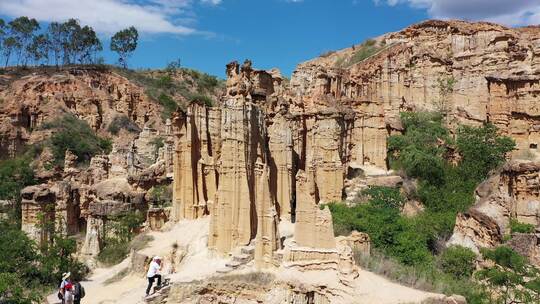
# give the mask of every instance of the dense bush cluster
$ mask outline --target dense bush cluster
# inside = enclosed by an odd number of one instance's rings
[[[123,213],[111,218],[109,222],[106,224],[103,244],[103,248],[98,256],[98,260],[105,265],[110,266],[119,263],[126,257],[129,252],[130,247],[130,243],[133,239],[136,233],[146,219],[145,214],[139,211],[132,211]]]
[[[39,302],[40,298],[51,288],[58,286],[63,272],[70,271],[75,278],[82,278],[89,270],[74,258],[73,254],[77,248],[75,240],[66,238],[59,233],[53,233],[52,241],[45,246],[39,247],[34,241],[30,240],[17,224],[7,220],[0,220],[0,264],[0,303],[27,304]]]
[[[510,227],[511,233],[532,233],[535,231],[535,227],[534,225],[520,222],[519,221],[515,219],[511,219],[510,222]]]
[[[56,129],[48,143],[51,147],[57,165],[63,165],[66,150],[69,150],[77,156],[79,162],[84,163],[89,161],[94,155],[101,154],[109,154],[112,147],[112,143],[110,139],[99,137],[85,121],[79,119],[72,114],[66,114],[57,121],[44,124],[44,128],[49,129]]]
[[[448,287],[444,292],[456,292],[467,295],[471,303],[481,303],[487,291],[479,287],[471,278],[474,268],[475,254],[468,249],[461,247],[444,248],[443,244],[452,233],[457,213],[465,211],[474,203],[474,189],[495,169],[505,161],[505,155],[514,148],[514,142],[509,138],[498,135],[495,127],[489,124],[478,127],[461,126],[453,137],[444,125],[443,115],[435,113],[403,113],[401,117],[404,128],[403,134],[389,137],[388,142],[389,161],[393,169],[403,171],[408,177],[414,179],[417,185],[415,193],[409,194],[425,206],[425,211],[416,216],[408,218],[400,214],[401,207],[405,201],[398,189],[379,187],[369,189],[362,194],[369,198],[367,202],[351,207],[336,203],[329,206],[333,215],[336,234],[348,234],[352,229],[367,232],[371,237],[374,248],[379,252],[407,268],[411,267],[416,272],[438,284],[443,284]],[[514,230],[529,231],[529,227],[513,224]],[[463,290],[464,286],[457,281],[466,281],[470,290]],[[477,287],[480,294],[470,291]]]
[[[120,131],[122,129],[132,133],[137,133],[141,132],[141,130],[139,126],[125,115],[116,115],[108,126],[107,130],[112,134],[117,135]]]
[[[400,262],[409,265],[414,265],[426,263],[431,263],[432,257],[427,246],[427,236],[416,232],[415,222],[407,218],[400,215],[400,210],[405,201],[397,189],[382,187],[374,187],[364,192],[364,195],[372,197],[366,204],[359,204],[350,208],[342,204],[330,204],[329,207],[332,213],[334,221],[334,225],[336,234],[347,234],[354,230],[366,232],[370,235],[373,246],[385,254],[394,257]]]
[[[222,84],[217,77],[213,76],[190,69],[179,67],[179,63],[174,62],[169,64],[166,70],[166,74],[162,74],[158,76],[151,76],[141,71],[133,71],[125,70],[119,71],[122,75],[141,86],[145,88],[145,94],[158,103],[163,107],[162,114],[163,119],[169,118],[176,110],[185,108],[186,104],[179,103],[176,97],[180,96],[188,102],[193,102],[210,106],[214,106],[215,102],[211,97],[215,89],[221,86]],[[187,76],[184,81],[178,81],[173,76],[177,73]],[[187,85],[189,82],[196,90],[192,92]]]

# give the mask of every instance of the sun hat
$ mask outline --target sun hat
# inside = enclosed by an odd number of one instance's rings
[[[62,280],[64,280],[70,277],[71,273],[69,272],[65,273],[63,273],[62,276]]]
[[[161,260],[161,257],[157,256],[156,255],[153,259],[154,261],[159,260]]]

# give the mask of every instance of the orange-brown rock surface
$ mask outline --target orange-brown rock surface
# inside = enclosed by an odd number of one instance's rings
[[[456,21],[427,21],[397,32],[387,34],[365,43],[299,64],[289,83],[277,70],[255,70],[249,60],[240,66],[236,61],[227,65],[225,91],[218,104],[211,106],[194,103],[165,123],[160,119],[160,107],[147,98],[142,89],[114,72],[78,68],[0,79],[0,153],[13,156],[26,144],[36,143],[50,135],[39,126],[61,113],[71,113],[84,120],[100,134],[106,134],[106,128],[116,115],[125,115],[142,127],[142,133],[117,139],[112,154],[94,157],[86,169],[76,168],[69,154],[63,172],[44,172],[42,185],[23,191],[23,228],[38,239],[36,214],[50,204],[50,196],[54,196],[54,217],[61,217],[72,223],[85,220],[87,236],[83,251],[93,256],[99,248],[100,230],[108,216],[137,204],[147,205],[146,191],[173,176],[173,204],[170,217],[176,221],[211,216],[208,245],[216,254],[225,255],[242,246],[255,246],[255,263],[262,268],[276,265],[282,260],[314,265],[322,261],[350,276],[350,245],[361,240],[334,240],[331,215],[323,204],[355,196],[361,181],[353,181],[355,170],[370,168],[387,169],[386,140],[389,135],[402,130],[398,113],[405,111],[439,110],[444,113],[450,126],[491,122],[518,143],[514,157],[536,157],[540,132],[539,108],[536,103],[540,89],[540,29],[536,27],[512,29],[493,24]],[[533,165],[513,165],[489,181],[492,192],[481,194],[476,207],[458,217],[453,241],[473,247],[496,245],[502,241],[510,216],[538,226],[537,175]],[[284,243],[280,234],[280,223],[294,223],[293,243]],[[400,184],[401,180],[383,175],[364,184]],[[378,50],[368,58],[358,58],[367,44]],[[151,144],[159,136],[165,136],[164,147],[156,151]],[[151,226],[155,228],[163,226],[162,215],[154,213]],[[50,151],[42,151],[42,159],[50,159]],[[76,225],[68,223],[65,230],[75,229]]]
[[[151,101],[145,94],[143,89],[116,73],[106,69],[83,67],[85,68],[47,69],[31,71],[21,74],[17,70],[7,74],[0,84],[0,99],[2,103],[0,107],[0,154],[14,155],[23,149],[25,144],[35,144],[47,137],[47,130],[41,130],[44,123],[57,119],[66,113],[70,113],[87,122],[92,128],[102,134],[117,115],[124,115],[140,126],[150,124],[157,127],[162,125],[160,114],[161,109],[159,105]]]
[[[79,253],[83,256],[96,256],[102,247],[102,238],[107,221],[124,212],[134,210],[146,211],[150,200],[147,192],[155,185],[166,185],[171,182],[174,144],[171,121],[161,118],[162,106],[145,94],[145,89],[122,75],[117,70],[106,67],[81,66],[61,68],[10,69],[4,70],[0,82],[0,159],[17,156],[36,143],[44,147],[32,164],[39,184],[22,190],[22,214],[23,230],[38,241],[47,241],[53,228],[68,235],[82,234],[83,241]],[[57,166],[54,162],[53,150],[46,142],[56,130],[46,127],[48,123],[57,121],[67,113],[86,122],[100,136],[112,140],[112,151],[107,155],[96,155],[83,165],[71,151],[66,151],[64,166]],[[149,212],[149,225],[151,229],[159,229],[169,217],[168,212]],[[128,118],[133,127],[129,132],[121,128],[118,133],[110,131],[111,123],[118,117]],[[172,77],[188,73],[184,71],[176,73]]]
[[[295,238],[299,247],[335,250],[336,244],[330,227],[332,218],[319,205],[345,199],[345,189],[355,183],[346,181],[359,168],[374,168],[387,169],[386,136],[400,131],[399,113],[403,111],[439,110],[444,112],[449,125],[456,127],[458,123],[475,124],[490,121],[518,142],[517,156],[536,151],[536,107],[534,101],[539,78],[534,54],[539,51],[540,32],[537,28],[511,29],[488,23],[470,23],[458,21],[428,21],[397,32],[379,37],[371,43],[379,51],[364,60],[355,60],[355,56],[364,46],[360,45],[300,64],[294,72],[290,83],[285,83],[278,72],[254,70],[248,60],[241,66],[234,61],[227,66],[227,89],[218,106],[211,108],[195,104],[177,116],[173,123],[177,140],[175,159],[175,184],[173,214],[176,219],[191,219],[210,214],[212,221],[209,246],[220,253],[227,253],[237,247],[259,242],[260,227],[267,232],[274,231],[275,222],[287,221],[295,223]],[[268,197],[265,182],[262,188],[257,186],[262,175],[268,180]],[[266,238],[274,244],[275,233],[271,232]],[[519,214],[531,220],[531,215],[524,211]],[[463,214],[463,223],[472,219]],[[487,225],[487,235],[495,228]],[[279,250],[280,246],[271,245],[272,250]],[[276,216],[271,220],[271,214],[275,208]]]
[[[468,247],[477,252],[483,247],[492,247],[502,244],[505,236],[511,234],[510,221],[512,219],[538,227],[540,223],[540,163],[529,161],[512,161],[505,165],[499,173],[494,175],[478,187],[476,191],[477,200],[474,206],[465,213],[458,215],[452,236],[449,243]],[[529,256],[537,264],[540,258],[535,240],[533,246],[530,245],[530,238],[537,239],[535,233],[528,236],[517,236],[516,240],[512,239],[509,244],[516,247],[521,252]]]

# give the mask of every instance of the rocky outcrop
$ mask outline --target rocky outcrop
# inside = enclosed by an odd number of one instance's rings
[[[13,156],[27,145],[38,143],[47,137],[49,131],[42,127],[48,122],[52,121],[65,114],[69,113],[85,121],[98,133],[104,134],[115,117],[125,116],[139,126],[152,125],[157,128],[162,128],[163,123],[160,118],[161,107],[146,96],[143,89],[111,70],[104,68],[80,67],[82,68],[67,68],[59,70],[46,68],[27,71],[7,71],[5,76],[8,81],[6,87],[0,86],[0,98],[2,102],[0,109],[0,154]],[[133,137],[131,133],[126,132],[118,139],[117,143],[128,144]]]
[[[516,156],[536,154],[538,143],[538,115],[535,101],[539,86],[538,61],[536,54],[540,52],[540,30],[536,27],[510,29],[496,24],[430,20],[410,27],[401,31],[384,35],[366,43],[300,64],[294,73],[290,83],[294,101],[308,109],[321,111],[330,107],[351,107],[355,114],[352,143],[359,146],[352,155],[356,163],[363,164],[366,160],[384,168],[386,130],[392,132],[401,128],[397,119],[400,111],[440,110],[446,113],[449,122],[454,126],[458,123],[473,124],[489,121],[501,129],[503,133],[515,139],[518,145]],[[362,60],[353,60],[366,49],[366,44],[378,50],[374,55]],[[355,132],[361,126],[361,132]]]
[[[540,210],[540,193],[539,189],[540,167],[539,163],[528,161],[512,161],[505,165],[499,173],[491,177],[477,188],[476,192],[477,198],[475,205],[465,213],[457,216],[454,232],[448,244],[456,244],[468,247],[477,252],[482,247],[492,247],[502,244],[504,235],[510,235],[510,220],[514,219],[520,222],[532,224],[537,228],[540,224],[539,218]],[[538,249],[536,241],[532,241],[532,248],[524,237],[518,235],[519,240],[512,240],[509,244],[517,248],[521,252],[535,253]],[[534,260],[539,258],[534,254],[527,254]],[[536,240],[536,235],[529,236]]]

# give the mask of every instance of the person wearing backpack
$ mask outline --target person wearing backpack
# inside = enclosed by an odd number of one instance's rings
[[[59,299],[62,300],[62,304],[66,304],[67,287],[71,286],[70,275],[71,275],[70,272],[68,272],[62,274],[62,280],[59,287],[58,296]]]
[[[85,290],[78,280],[76,280],[73,285],[74,293],[74,304],[79,304],[81,303],[81,299],[85,297]]]
[[[74,304],[74,287],[72,283],[70,282],[69,282],[64,285],[64,293],[63,300],[65,304]]]

